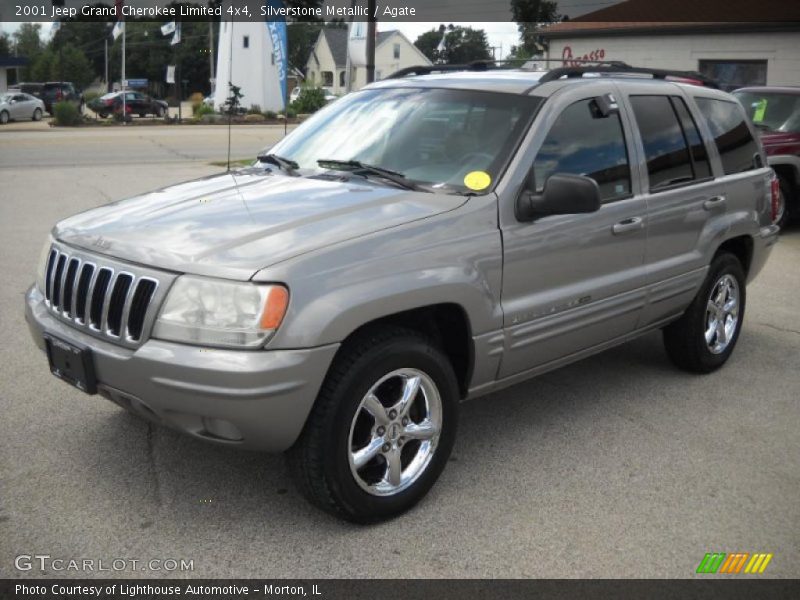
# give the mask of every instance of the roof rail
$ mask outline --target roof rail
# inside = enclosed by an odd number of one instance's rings
[[[518,65],[522,66],[530,62],[536,63],[545,62],[563,62],[562,59],[507,59],[505,60],[478,60],[463,64],[451,64],[417,65],[401,69],[389,75],[386,79],[391,79],[400,78],[417,75],[425,75],[433,73],[453,72],[462,71],[485,71],[499,68],[500,65]],[[620,61],[591,61],[592,64],[602,65],[622,69],[626,69],[630,66]]]
[[[563,67],[554,69],[548,72],[539,79],[539,83],[544,83],[562,78],[578,78],[588,73],[607,73],[624,75],[629,74],[642,74],[651,75],[653,79],[665,79],[669,77],[695,80],[710,88],[718,89],[719,85],[715,80],[695,71],[684,71],[630,66],[623,63],[609,66],[604,65],[594,66]]]

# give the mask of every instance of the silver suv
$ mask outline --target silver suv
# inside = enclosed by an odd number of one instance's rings
[[[672,362],[689,371],[706,374],[722,366],[734,350],[744,317],[747,283],[760,272],[775,242],[776,182],[740,104],[726,92],[633,73],[588,77],[585,68],[543,73],[497,69],[405,76],[382,81],[329,105],[244,169],[178,185],[88,211],[56,224],[43,249],[37,283],[26,293],[26,316],[34,340],[47,354],[54,375],[88,393],[98,393],[142,417],[218,444],[287,453],[300,486],[311,502],[343,518],[363,522],[385,519],[411,507],[430,489],[444,467],[454,443],[459,401],[501,389],[660,328]]]

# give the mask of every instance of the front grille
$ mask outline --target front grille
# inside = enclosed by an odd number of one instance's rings
[[[149,326],[155,318],[161,284],[168,283],[169,275],[156,275],[137,267],[129,266],[68,248],[54,245],[47,260],[45,286],[45,300],[50,311],[73,326],[93,335],[106,338],[129,346],[137,346],[142,342]]]

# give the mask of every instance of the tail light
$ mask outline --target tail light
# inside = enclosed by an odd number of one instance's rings
[[[774,224],[778,217],[780,202],[780,184],[778,178],[773,174],[770,184],[771,192],[771,220]]]
[[[63,94],[61,90],[57,90],[55,96],[57,98],[55,99],[60,101],[62,98]]]

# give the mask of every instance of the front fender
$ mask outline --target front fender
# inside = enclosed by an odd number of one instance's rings
[[[359,238],[307,254],[263,270],[256,274],[254,281],[286,282],[290,290],[289,309],[278,332],[269,344],[269,348],[305,348],[340,342],[362,325],[383,317],[415,308],[444,303],[461,305],[469,320],[473,336],[503,327],[500,297],[502,269],[502,247],[494,196],[471,198],[461,209]]]

